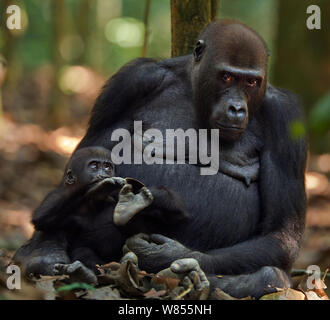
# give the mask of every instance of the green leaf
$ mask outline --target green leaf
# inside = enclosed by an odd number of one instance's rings
[[[80,283],[76,282],[68,285],[65,285],[60,287],[56,290],[57,292],[66,291],[70,291],[78,289],[93,290],[95,290],[96,289],[92,286],[85,283]]]

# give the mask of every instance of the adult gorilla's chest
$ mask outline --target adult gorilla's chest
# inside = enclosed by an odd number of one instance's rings
[[[260,211],[259,196],[257,178],[259,170],[257,148],[254,144],[254,138],[246,132],[246,138],[233,146],[220,146],[220,171],[215,175],[201,176],[200,167],[195,165],[185,164],[120,165],[117,172],[121,176],[128,176],[136,178],[142,181],[148,186],[165,186],[179,193],[183,198],[191,217],[184,230],[175,230],[176,238],[194,249],[204,250],[226,246],[248,239],[255,233],[259,221]],[[173,90],[167,90],[137,111],[133,116],[133,120],[142,120],[144,130],[151,128],[162,130],[165,144],[165,129],[182,129],[197,128],[193,106],[191,100],[180,86],[175,86]],[[244,179],[245,172],[249,178]],[[245,180],[252,180],[247,184]]]

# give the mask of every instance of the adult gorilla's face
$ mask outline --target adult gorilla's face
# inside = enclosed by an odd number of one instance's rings
[[[227,25],[226,22],[220,21],[207,28],[202,34],[195,48],[192,70],[192,84],[197,114],[203,125],[209,128],[217,128],[222,139],[233,141],[239,138],[247,127],[249,119],[262,103],[265,93],[267,78],[267,63],[268,57],[267,50],[263,41],[254,31],[245,28],[238,24]]]

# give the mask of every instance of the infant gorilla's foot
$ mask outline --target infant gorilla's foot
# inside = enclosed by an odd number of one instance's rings
[[[88,268],[79,261],[76,261],[70,264],[55,264],[54,267],[54,274],[61,275],[69,275],[70,277],[71,282],[83,282],[88,284],[95,285],[97,284],[97,278],[94,272]]]
[[[132,193],[132,185],[127,184],[120,190],[118,202],[114,210],[113,220],[115,225],[122,226],[128,223],[137,213],[141,211],[152,203],[153,199],[152,193],[145,187],[141,188],[140,192],[137,194]]]
[[[170,267],[170,271],[174,273],[181,279],[181,283],[185,289],[193,287],[197,293],[198,299],[203,300],[207,299],[209,294],[210,288],[210,283],[202,269],[201,269],[197,260],[192,258],[183,258],[185,259],[180,259],[173,262]],[[193,297],[196,299],[197,297]]]

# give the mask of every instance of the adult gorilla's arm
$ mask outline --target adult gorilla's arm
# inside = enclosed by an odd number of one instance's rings
[[[88,129],[86,134],[76,149],[93,145],[100,145],[110,149],[110,139],[107,135],[111,126],[128,129],[132,127],[131,122],[130,115],[134,109],[144,105],[150,95],[160,86],[165,74],[165,69],[161,68],[154,59],[146,58],[139,58],[132,61],[124,66],[108,80],[104,86],[93,107]]]
[[[216,249],[203,253],[190,250],[177,242],[164,237],[155,239],[156,244],[145,241],[130,239],[127,243],[128,248],[138,255],[140,267],[151,266],[153,270],[168,267],[173,260],[183,258],[196,258],[205,272],[213,274],[239,274],[257,271],[263,266],[276,266],[288,271],[299,250],[299,245],[304,227],[305,209],[305,198],[304,177],[306,161],[306,142],[300,138],[294,139],[291,135],[291,126],[297,121],[301,121],[300,106],[295,96],[288,92],[269,87],[264,103],[256,116],[263,129],[264,148],[260,156],[259,193],[260,191],[262,219],[258,233],[251,239],[229,247]]]

